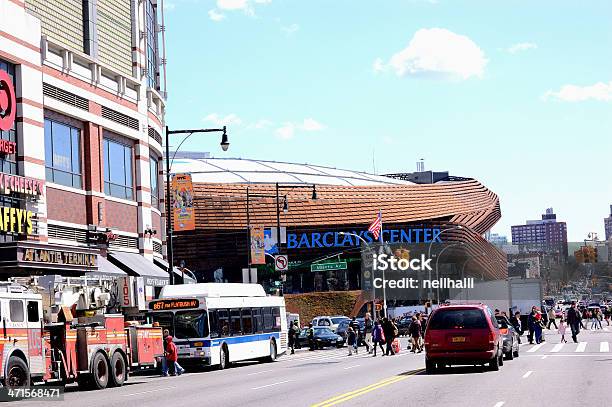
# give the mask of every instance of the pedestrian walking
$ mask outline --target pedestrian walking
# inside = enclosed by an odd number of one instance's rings
[[[384,356],[384,351],[383,345],[385,342],[385,337],[384,332],[381,325],[379,321],[375,321],[373,327],[372,333],[373,347],[373,357],[376,357],[377,346],[379,346],[381,350],[382,355]]]
[[[571,306],[567,312],[567,323],[571,330],[573,342],[577,344],[577,337],[580,331],[581,321],[580,314],[576,307],[576,303],[572,302]]]
[[[584,325],[581,320],[581,326],[586,330],[588,330],[588,321],[590,318],[590,314],[588,310],[588,309],[585,308],[582,313],[582,318],[585,322],[584,321]]]
[[[370,354],[372,353],[372,335],[373,323],[370,312],[365,314],[364,323],[364,343],[366,347],[366,351]]]
[[[299,339],[301,330],[300,328],[297,320],[295,320],[294,323],[294,347],[298,349],[302,349],[301,348],[300,340]]]
[[[603,330],[602,321],[603,317],[602,313],[600,309],[597,309],[596,315],[597,317],[597,322],[599,329]]]
[[[296,327],[295,325],[295,321],[293,321],[290,325],[288,333],[288,345],[290,349],[290,354],[294,354],[295,352],[295,342],[296,338],[295,331]]]
[[[347,329],[347,337],[348,355],[351,356],[354,350],[356,354],[358,353],[357,348],[357,335],[355,331],[351,325],[349,325]]]
[[[547,329],[551,330],[551,325],[554,325],[556,330],[558,329],[558,327],[556,323],[556,316],[554,311],[552,307],[548,309],[548,322]]]
[[[307,331],[307,335],[309,346],[309,351],[315,351],[314,329],[312,323],[309,323]]]
[[[173,336],[168,335],[165,339],[167,346],[166,357],[171,376],[181,375],[185,371],[178,363],[178,353],[177,348],[173,341]]]
[[[408,330],[409,335],[411,339],[411,353],[417,353],[415,352],[421,353],[422,351],[420,344],[421,330],[421,325],[419,320],[414,315],[410,324]]]
[[[352,317],[351,321],[349,324],[350,328],[351,326],[353,330],[354,331],[356,336],[355,347],[358,347],[360,343],[359,344],[360,338],[360,331],[361,331],[359,322],[356,319],[356,317]]]
[[[518,334],[518,339],[519,345],[521,342],[521,336],[523,335],[524,331],[522,327],[521,317],[520,312],[516,311],[514,314],[510,319],[510,321],[513,326],[517,332]]]
[[[567,343],[567,341],[565,338],[566,328],[566,324],[564,318],[561,318],[559,324],[558,332],[561,336],[561,338],[560,342],[563,343]]]
[[[397,326],[393,322],[393,321],[387,318],[383,318],[383,329],[384,335],[386,339],[386,348],[385,355],[395,355],[393,348],[393,340],[397,337],[398,333]]]
[[[534,335],[536,322],[535,318],[536,316],[536,308],[537,307],[533,306],[530,313],[527,318],[528,338],[528,340],[529,344],[533,344]]]
[[[542,331],[545,325],[544,324],[542,315],[540,312],[536,312],[535,316],[535,320],[534,331],[536,344],[540,344],[542,341]]]

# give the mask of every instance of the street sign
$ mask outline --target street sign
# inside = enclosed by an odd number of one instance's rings
[[[280,272],[287,271],[288,267],[288,256],[286,255],[276,255],[275,257],[274,255],[275,263],[275,270]]]
[[[324,271],[342,270],[346,270],[347,268],[347,262],[345,261],[338,261],[340,262],[326,263],[315,263],[311,265],[311,272]]]

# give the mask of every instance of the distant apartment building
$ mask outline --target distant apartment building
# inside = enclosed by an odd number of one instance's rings
[[[605,233],[605,239],[608,240],[612,239],[612,205],[610,205],[610,216],[604,219]]]
[[[507,236],[498,234],[496,233],[492,233],[488,234],[487,239],[488,241],[496,246],[500,247],[500,248],[506,245],[508,245],[508,240]]]
[[[558,255],[560,259],[566,259],[568,255],[567,228],[566,223],[557,221],[556,215],[552,208],[548,208],[542,216],[542,220],[529,220],[523,225],[516,225],[511,227],[512,237],[512,243],[519,246],[521,252],[538,252],[551,255]]]

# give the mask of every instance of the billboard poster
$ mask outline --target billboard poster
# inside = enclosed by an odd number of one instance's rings
[[[190,174],[175,174],[172,179],[171,188],[173,207],[173,229],[175,232],[180,231],[187,231],[195,229],[195,213],[193,203],[193,188],[191,176]]]
[[[260,226],[252,226],[251,229],[251,264],[265,264],[265,246],[264,227]]]
[[[279,253],[278,248],[277,240],[276,237],[276,233],[272,233],[275,232],[270,228],[265,228],[264,230],[265,252],[271,255],[277,254]]]

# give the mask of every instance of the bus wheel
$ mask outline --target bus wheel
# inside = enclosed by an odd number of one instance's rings
[[[28,387],[30,384],[30,375],[28,367],[26,363],[20,358],[15,356],[11,356],[8,362],[7,375],[5,379],[5,386],[9,388],[13,388]]]
[[[92,366],[92,384],[95,389],[102,389],[106,388],[109,382],[109,367],[106,359],[102,353],[99,352],[94,355]]]
[[[221,346],[220,357],[219,369],[222,370],[227,368],[229,364],[229,355],[227,349],[225,345]]]
[[[277,351],[276,344],[274,340],[271,340],[270,343],[270,356],[268,357],[268,361],[270,362],[274,362],[277,358]]]
[[[109,385],[112,387],[119,387],[123,385],[126,379],[127,373],[126,368],[126,364],[124,359],[120,352],[115,352],[112,357],[110,365],[111,369],[110,380]]]

